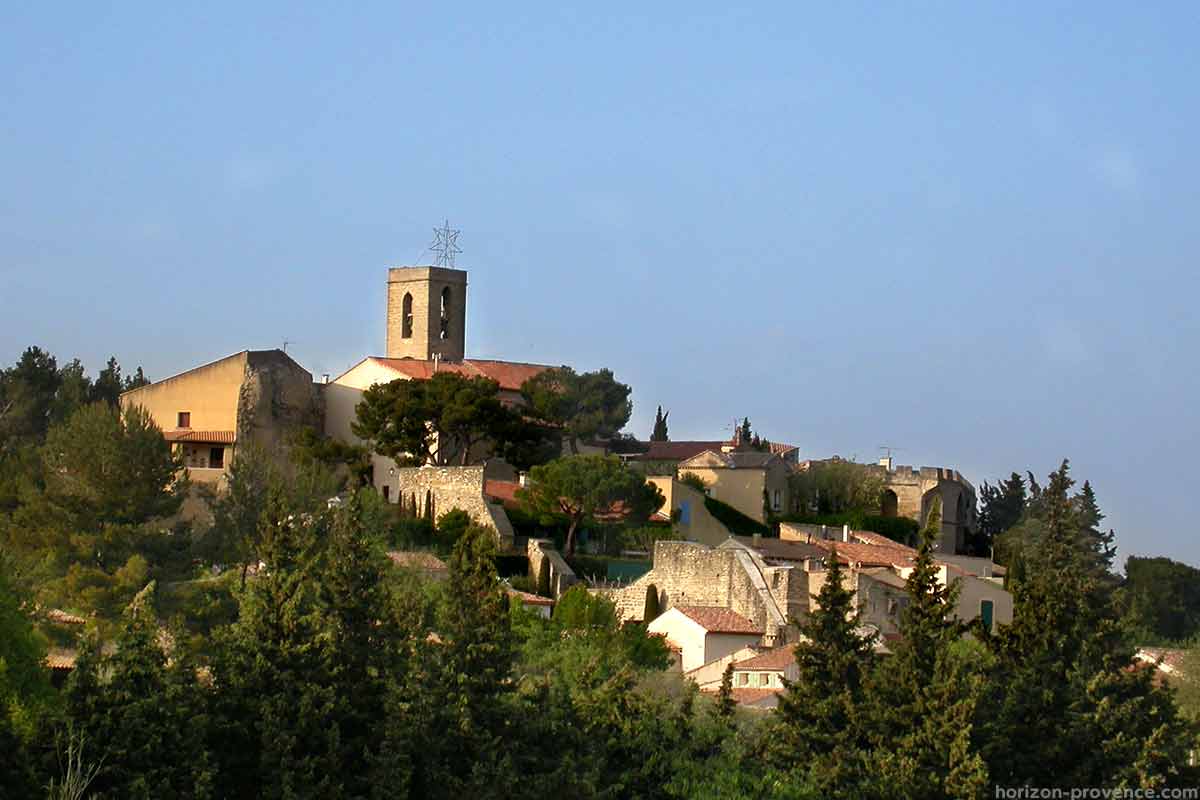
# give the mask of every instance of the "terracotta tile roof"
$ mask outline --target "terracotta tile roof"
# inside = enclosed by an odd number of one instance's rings
[[[55,649],[48,652],[45,658],[45,662],[48,667],[53,670],[70,670],[74,669],[76,663],[77,655],[75,651],[59,649]]]
[[[516,491],[523,487],[517,482],[494,480],[486,480],[484,487],[484,494],[493,499],[501,501],[506,507],[517,504]]]
[[[419,551],[388,551],[387,556],[394,563],[399,566],[410,569],[418,569],[430,571],[440,571],[448,569],[447,565],[432,553]]]
[[[1158,669],[1167,673],[1173,673],[1181,669],[1185,653],[1184,650],[1147,647],[1137,649],[1136,658],[1144,663],[1156,664]]]
[[[815,545],[800,541],[787,540],[771,537],[762,537],[756,540],[752,537],[744,536],[732,536],[734,540],[758,552],[763,558],[771,560],[800,562],[809,559],[824,559],[827,551]]]
[[[710,633],[753,634],[761,634],[762,630],[750,620],[743,616],[723,607],[691,606],[674,606],[677,610],[703,627]]]
[[[773,461],[781,457],[771,452],[753,451],[738,451],[723,453],[719,448],[715,450],[706,450],[680,463],[680,469],[686,469],[691,461],[706,453],[712,453],[722,462],[724,466],[716,466],[708,464],[696,464],[695,468],[760,469],[764,468]]]
[[[522,384],[527,380],[552,367],[545,365],[492,360],[466,359],[460,362],[438,362],[436,372],[451,372],[468,377],[485,377],[497,381],[502,389],[512,391],[519,391]],[[428,380],[434,373],[435,361],[404,358],[398,359],[372,357],[373,361],[396,372],[418,380]]]
[[[891,568],[885,567],[875,567],[863,569],[859,573],[866,575],[880,583],[891,586],[894,588],[903,589],[907,589],[907,581],[896,573]]]
[[[647,443],[648,449],[644,452],[631,457],[635,460],[644,461],[682,461],[709,450],[720,452],[721,447],[728,443],[724,441],[670,441],[662,442],[656,441]]]
[[[797,446],[782,443],[770,442],[769,447],[770,452],[777,455],[784,455],[798,449]]]
[[[738,704],[753,705],[765,699],[775,696],[784,691],[782,688],[765,688],[733,687],[731,693],[733,698]],[[706,687],[700,691],[706,694],[717,694],[720,686],[716,687]]]
[[[856,563],[866,566],[910,565],[915,559],[917,551],[897,543],[892,543],[886,546],[865,544],[858,542],[845,542],[814,539],[812,544],[828,552],[836,547],[839,562],[847,564]]]
[[[164,431],[164,438],[170,442],[189,442],[215,444],[235,444],[236,435],[234,431],[195,431],[188,429]]]
[[[789,644],[773,648],[764,652],[759,655],[734,664],[734,671],[783,671],[789,666],[795,663],[794,645]]]
[[[518,597],[522,603],[527,605],[550,606],[554,606],[554,600],[534,594],[516,589],[510,586],[506,586],[507,593],[511,596]]]
[[[81,625],[86,623],[85,618],[75,615],[59,609],[52,609],[46,613],[47,620],[55,623],[69,625]]]

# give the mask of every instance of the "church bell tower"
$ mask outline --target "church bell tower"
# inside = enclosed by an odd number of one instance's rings
[[[412,266],[388,269],[386,356],[390,358],[432,359],[435,355],[444,361],[462,361],[465,354],[465,332],[467,271],[433,266]]]

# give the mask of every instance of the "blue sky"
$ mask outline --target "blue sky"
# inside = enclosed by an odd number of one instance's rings
[[[780,4],[730,9],[727,4],[358,4],[326,4],[25,4],[6,8],[0,42],[0,361],[10,363],[31,343],[99,369],[109,353],[157,378],[234,351],[281,345],[318,376],[382,351],[385,267],[427,261],[431,229],[445,217],[462,230],[459,266],[470,270],[469,355],[609,368],[634,387],[633,433],[647,435],[657,403],[669,408],[672,438],[718,438],[736,416],[748,416],[767,437],[800,445],[805,456],[877,457],[879,444],[897,445],[900,463],[956,466],[977,483],[1029,468],[1044,477],[1065,456],[1094,485],[1127,554],[1162,554],[1199,564],[1191,466],[1200,455],[1196,320],[1200,118],[1196,4]]]

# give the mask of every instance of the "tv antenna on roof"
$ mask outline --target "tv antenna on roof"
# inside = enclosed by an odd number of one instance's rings
[[[894,452],[899,452],[903,450],[897,447],[882,445],[877,448],[885,452],[886,456],[890,461]]]
[[[455,267],[455,254],[459,254],[463,251],[457,246],[457,239],[461,231],[450,227],[446,219],[442,228],[434,228],[435,239],[429,248],[435,255],[435,265],[443,267]]]

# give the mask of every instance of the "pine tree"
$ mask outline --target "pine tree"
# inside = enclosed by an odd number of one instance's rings
[[[858,708],[863,701],[863,682],[873,660],[872,641],[859,632],[860,615],[853,592],[844,585],[842,567],[835,547],[828,557],[824,581],[816,599],[817,605],[798,626],[801,639],[793,647],[799,678],[785,682],[768,747],[768,761],[772,767],[794,772],[804,770],[812,784],[829,796],[852,796],[862,777],[863,760],[861,754],[864,732],[858,725]]]
[[[204,798],[212,796],[213,766],[205,744],[206,718],[194,663],[181,652],[173,652],[170,664],[163,647],[170,646],[155,622],[152,602],[143,601],[128,608],[113,656],[102,656],[93,640],[78,662],[67,689],[68,715],[85,739],[85,762],[105,764],[92,786],[93,791],[131,798]]]
[[[1118,623],[1110,585],[1096,569],[1097,549],[1081,532],[1080,514],[1070,495],[1069,465],[1065,462],[1036,493],[1038,513],[1045,522],[1045,535],[1025,557],[1024,577],[1013,584],[1014,615],[1012,624],[1001,628],[993,643],[998,663],[982,737],[991,775],[996,784],[1056,787],[1114,785],[1159,786],[1179,781],[1186,762],[1185,743],[1172,699],[1131,668],[1133,651]]]
[[[650,441],[655,442],[655,441],[662,442],[668,441],[668,429],[667,420],[670,412],[664,413],[660,404],[657,409],[656,416],[653,429],[650,437]]]
[[[914,564],[905,584],[909,602],[900,619],[901,641],[895,645],[893,655],[880,664],[870,681],[870,733],[882,783],[903,797],[978,797],[987,783],[986,765],[971,740],[974,716],[983,682],[970,657],[959,654],[964,626],[953,618],[957,599],[957,586],[941,580],[942,569],[932,555],[941,532],[941,505],[939,497],[931,508]]]
[[[1116,552],[1114,531],[1101,532],[1100,524],[1106,516],[1099,509],[1094,490],[1088,481],[1085,481],[1079,494],[1074,497],[1073,502],[1077,521],[1083,541],[1082,545],[1085,551],[1091,554],[1092,567],[1100,577],[1108,577],[1111,573]]]

